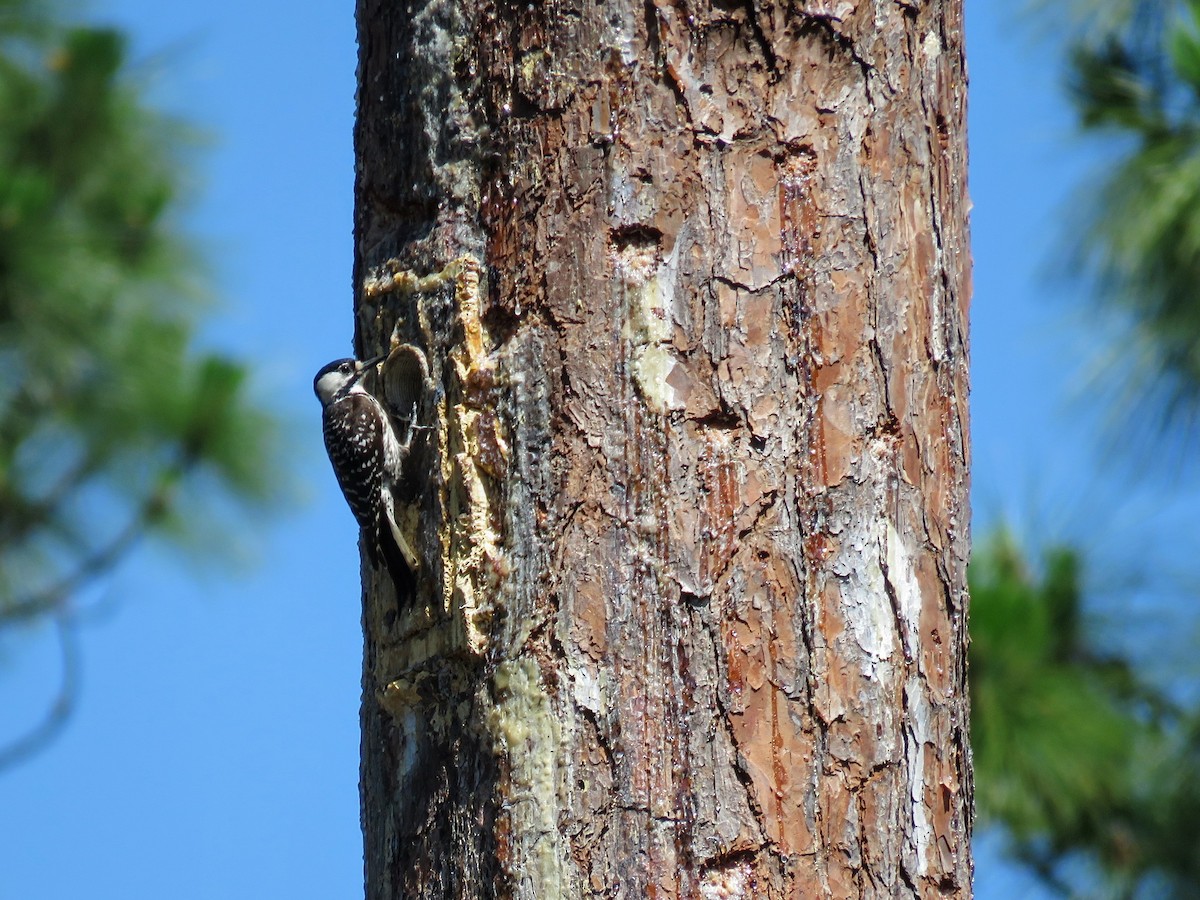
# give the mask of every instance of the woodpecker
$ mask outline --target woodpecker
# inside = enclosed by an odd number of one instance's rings
[[[350,358],[336,360],[323,367],[314,378],[314,390],[322,405],[324,441],[338,482],[349,506],[363,533],[371,562],[376,568],[383,562],[398,590],[410,583],[417,566],[417,560],[396,522],[393,490],[410,448],[411,430],[403,443],[397,436],[390,417],[382,405],[363,385],[362,378],[386,357],[382,356],[360,362]]]

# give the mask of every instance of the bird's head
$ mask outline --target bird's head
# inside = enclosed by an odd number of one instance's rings
[[[348,394],[360,386],[362,376],[385,357],[381,356],[360,362],[350,358],[336,360],[323,367],[314,378],[314,392],[324,407],[332,402]]]

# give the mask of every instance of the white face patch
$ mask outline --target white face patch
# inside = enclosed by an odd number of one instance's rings
[[[316,383],[316,392],[322,404],[328,404],[336,393],[350,380],[350,376],[336,370],[327,373],[319,378]]]

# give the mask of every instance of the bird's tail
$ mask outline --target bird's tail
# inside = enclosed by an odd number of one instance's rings
[[[380,517],[380,522],[372,541],[369,555],[375,568],[385,567],[396,589],[397,598],[401,599],[411,596],[415,590],[415,560],[410,549],[406,554],[407,544],[399,531],[392,525],[386,515]]]

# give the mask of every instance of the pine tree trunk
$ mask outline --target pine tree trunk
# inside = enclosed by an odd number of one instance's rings
[[[969,896],[972,799],[965,672],[968,534],[966,89],[959,0],[831,0],[802,7],[747,0],[689,6],[660,0],[359,2],[360,42],[356,262],[358,345],[365,356],[410,344],[429,362],[401,511],[420,569],[398,592],[366,567],[362,793],[368,898],[805,898]]]

